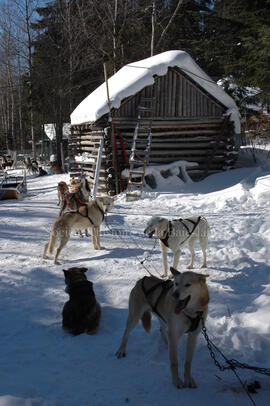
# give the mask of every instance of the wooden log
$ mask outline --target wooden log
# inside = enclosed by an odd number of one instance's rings
[[[214,117],[194,117],[192,120],[190,119],[173,120],[165,119],[161,117],[157,117],[157,119],[153,120],[152,125],[152,129],[159,128],[177,128],[194,126],[198,127],[203,126],[215,126],[220,125],[223,121],[223,119]],[[137,119],[132,120],[127,120],[127,118],[123,118],[115,120],[115,126],[120,129],[125,128],[134,129],[136,125]]]

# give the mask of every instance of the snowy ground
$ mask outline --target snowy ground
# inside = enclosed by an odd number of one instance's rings
[[[106,249],[94,252],[90,239],[73,236],[61,256],[62,266],[54,266],[52,262],[41,258],[43,247],[48,240],[51,225],[58,212],[56,190],[57,182],[69,178],[62,175],[28,179],[29,193],[23,201],[0,201],[0,307],[1,311],[0,362],[0,406],[86,405],[93,406],[119,406],[128,404],[136,406],[213,405],[249,405],[250,401],[231,372],[222,373],[214,365],[201,335],[193,362],[193,374],[199,386],[196,390],[173,388],[171,381],[167,350],[159,334],[158,321],[154,318],[150,335],[146,334],[140,324],[132,334],[128,343],[126,359],[118,360],[115,356],[123,331],[127,315],[128,295],[136,280],[146,274],[136,259],[152,249],[154,241],[143,237],[143,229],[151,215],[160,215],[171,218],[202,214],[207,217],[211,227],[208,255],[208,281],[211,298],[207,326],[212,339],[228,356],[250,364],[270,367],[270,282],[269,277],[270,261],[270,169],[265,165],[251,168],[239,169],[209,177],[203,182],[188,185],[177,193],[146,193],[144,199],[135,203],[126,203],[123,196],[118,198],[113,211],[108,217],[109,226],[122,233],[122,239],[110,235],[103,224],[102,244]],[[73,338],[61,329],[61,312],[66,298],[62,269],[76,265],[89,267],[88,278],[93,281],[96,295],[102,306],[102,316],[100,328],[96,336],[82,335]],[[244,381],[259,379],[263,388],[253,397],[257,405],[267,405],[270,398],[270,378],[239,370]],[[146,265],[152,272],[161,271],[161,255],[157,245]],[[181,255],[179,269],[183,271],[190,258],[186,248]],[[183,356],[185,344],[183,339],[179,346],[180,372],[183,376]],[[197,246],[196,267],[201,264],[201,252]]]

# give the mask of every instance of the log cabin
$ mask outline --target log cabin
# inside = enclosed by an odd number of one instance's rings
[[[71,115],[71,131],[69,142],[70,176],[86,175],[92,185],[94,180],[99,141],[104,138],[104,143],[98,187],[98,193],[116,194],[127,186],[127,180],[121,178],[122,171],[130,168],[136,153],[141,154],[147,150],[147,156],[144,160],[145,165],[156,165],[169,164],[176,161],[186,161],[191,164],[187,168],[189,176],[194,180],[202,179],[210,174],[232,168],[237,158],[237,150],[235,144],[235,136],[240,133],[240,115],[234,100],[199,67],[189,54],[183,51],[168,51],[125,66],[108,79],[108,93],[105,82],[81,102]],[[136,141],[136,130],[139,126],[148,136],[148,146],[143,142]]]

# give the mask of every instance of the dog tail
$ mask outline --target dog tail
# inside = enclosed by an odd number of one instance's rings
[[[147,333],[150,333],[151,327],[151,312],[149,311],[145,311],[147,312],[144,312],[141,318],[141,321],[143,326]]]

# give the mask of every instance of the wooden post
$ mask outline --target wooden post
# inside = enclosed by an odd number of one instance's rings
[[[119,192],[118,181],[118,170],[116,160],[115,141],[115,131],[113,118],[111,112],[111,106],[109,94],[108,80],[107,75],[106,63],[104,62],[103,66],[104,68],[104,75],[106,86],[107,98],[107,102],[109,109],[109,119],[111,123],[112,131],[111,136],[112,156],[112,161],[115,174],[115,186],[116,194],[120,193]]]
[[[100,141],[98,153],[96,165],[94,181],[93,194],[93,199],[96,200],[96,195],[98,186],[99,176],[101,164],[103,147],[104,142],[103,137]]]

